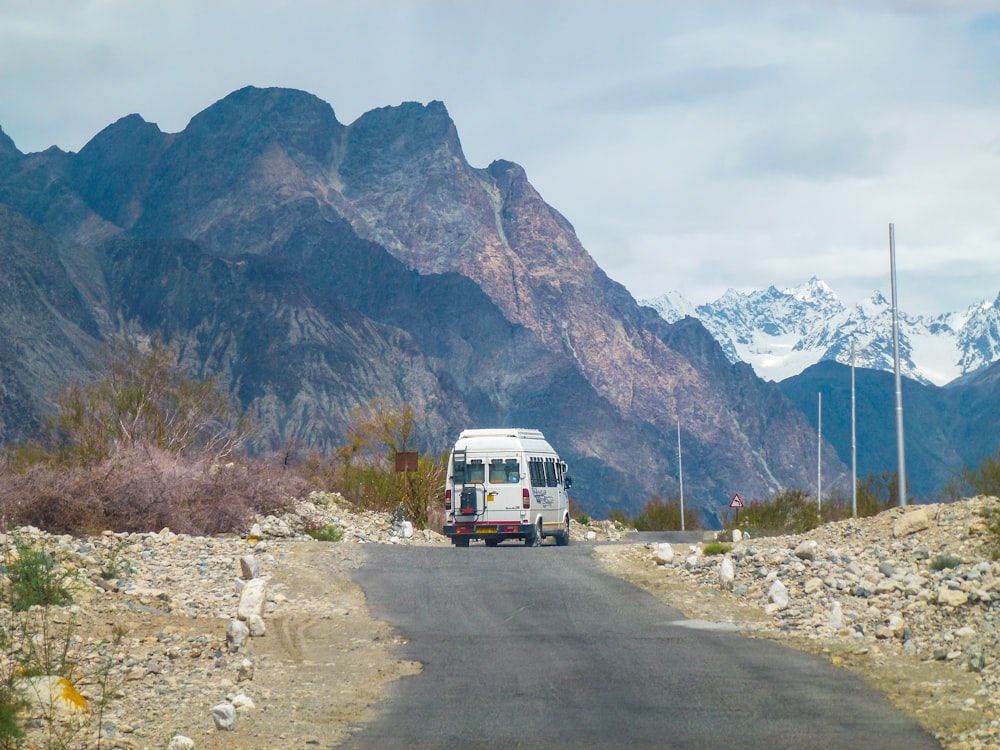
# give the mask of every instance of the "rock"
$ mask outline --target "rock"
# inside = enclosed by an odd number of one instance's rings
[[[743,533],[738,529],[733,529],[732,534],[732,542],[737,543],[741,542],[743,538]]]
[[[723,590],[732,591],[734,586],[735,576],[735,567],[730,557],[727,554],[723,559],[720,564],[718,573],[720,586]]]
[[[244,658],[240,665],[237,677],[237,682],[243,682],[252,681],[254,677],[254,665],[251,660]]]
[[[685,565],[688,570],[692,570],[698,568],[700,559],[698,555],[694,554],[688,556],[685,560]]]
[[[49,675],[24,678],[15,683],[18,692],[25,697],[33,711],[47,713],[51,711],[58,717],[66,718],[89,713],[90,709],[86,699],[67,678]]]
[[[260,571],[259,563],[253,555],[245,555],[240,558],[241,577],[245,582],[259,577]]]
[[[969,595],[963,591],[953,589],[946,587],[942,587],[938,590],[937,599],[937,603],[946,606],[955,607],[959,607],[967,603],[969,599]]]
[[[656,555],[657,561],[661,564],[669,564],[673,562],[674,556],[674,551],[672,545],[669,543],[664,542],[657,544]]]
[[[255,705],[253,701],[250,697],[243,694],[238,694],[230,699],[230,702],[237,711],[244,711],[244,712],[255,709]]]
[[[811,577],[804,583],[804,592],[808,597],[822,590],[824,587],[823,581],[817,577]]]
[[[793,554],[798,558],[802,560],[815,560],[818,550],[818,542],[808,539],[803,541],[798,545],[796,547]]]
[[[229,702],[215,705],[210,711],[211,718],[213,719],[216,729],[220,731],[235,731],[237,715],[236,708]]]
[[[255,614],[249,616],[246,623],[251,637],[257,638],[266,635],[266,626],[262,617]]]
[[[774,580],[769,589],[768,594],[768,603],[773,606],[774,610],[782,610],[788,607],[789,599],[787,588],[780,580]]]
[[[237,611],[238,618],[245,621],[254,615],[263,616],[266,602],[266,579],[261,578],[257,578],[247,582],[241,593]]]
[[[892,533],[894,538],[900,538],[908,536],[919,531],[925,530],[930,527],[930,520],[925,508],[918,508],[904,513],[894,522]]]
[[[250,635],[250,630],[247,624],[239,620],[232,620],[227,627],[226,632],[226,641],[228,650],[233,653],[238,653],[245,645],[247,640]]]
[[[842,606],[838,600],[834,600],[827,615],[828,626],[835,630],[840,630],[844,625]]]
[[[175,735],[169,742],[167,746],[167,750],[194,750],[195,744],[191,738],[181,735]]]

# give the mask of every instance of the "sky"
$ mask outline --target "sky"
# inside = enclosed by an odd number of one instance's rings
[[[375,107],[442,100],[456,125],[466,158],[476,168],[501,158],[519,163],[543,198],[573,224],[583,245],[606,273],[642,301],[674,290],[696,305],[713,300],[729,290],[797,287],[815,275],[852,306],[878,289],[890,297],[889,223],[894,225],[898,307],[909,314],[938,314],[997,299],[1000,288],[1000,0],[572,0],[169,0],[0,0],[0,126],[25,154],[50,147],[76,152],[104,127],[134,112],[168,132],[180,132],[194,115],[245,84],[307,90],[330,104],[344,125]]]

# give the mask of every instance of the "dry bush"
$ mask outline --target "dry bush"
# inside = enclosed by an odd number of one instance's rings
[[[294,497],[309,491],[302,479],[272,460],[235,461],[219,464],[203,458],[180,457],[149,447],[135,447],[120,451],[94,466],[55,466],[35,464],[23,472],[0,472],[0,509],[8,525],[32,525],[53,533],[95,533],[106,529],[128,532],[158,531],[165,526],[178,533],[201,535],[244,531],[255,514],[270,514],[286,508]]]

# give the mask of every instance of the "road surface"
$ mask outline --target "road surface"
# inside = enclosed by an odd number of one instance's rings
[[[854,675],[812,655],[685,620],[683,615],[636,587],[601,571],[591,556],[591,545],[526,547],[505,544],[493,549],[475,543],[471,548],[370,546],[368,559],[354,574],[375,617],[388,622],[408,642],[399,656],[423,663],[423,673],[394,682],[375,719],[356,731],[345,747],[368,750],[399,748],[546,748],[795,749],[919,750],[941,747],[932,737]]]

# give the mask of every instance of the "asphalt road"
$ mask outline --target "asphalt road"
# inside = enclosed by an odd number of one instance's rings
[[[811,655],[717,629],[694,627],[678,612],[636,587],[599,570],[589,545],[526,547],[506,544],[493,548],[473,544],[469,549],[371,545],[367,561],[354,573],[375,617],[389,622],[408,643],[398,655],[424,663],[423,673],[394,683],[376,718],[356,732],[346,746],[359,749],[424,748],[711,748],[911,750],[940,747],[937,741],[852,674]]]

